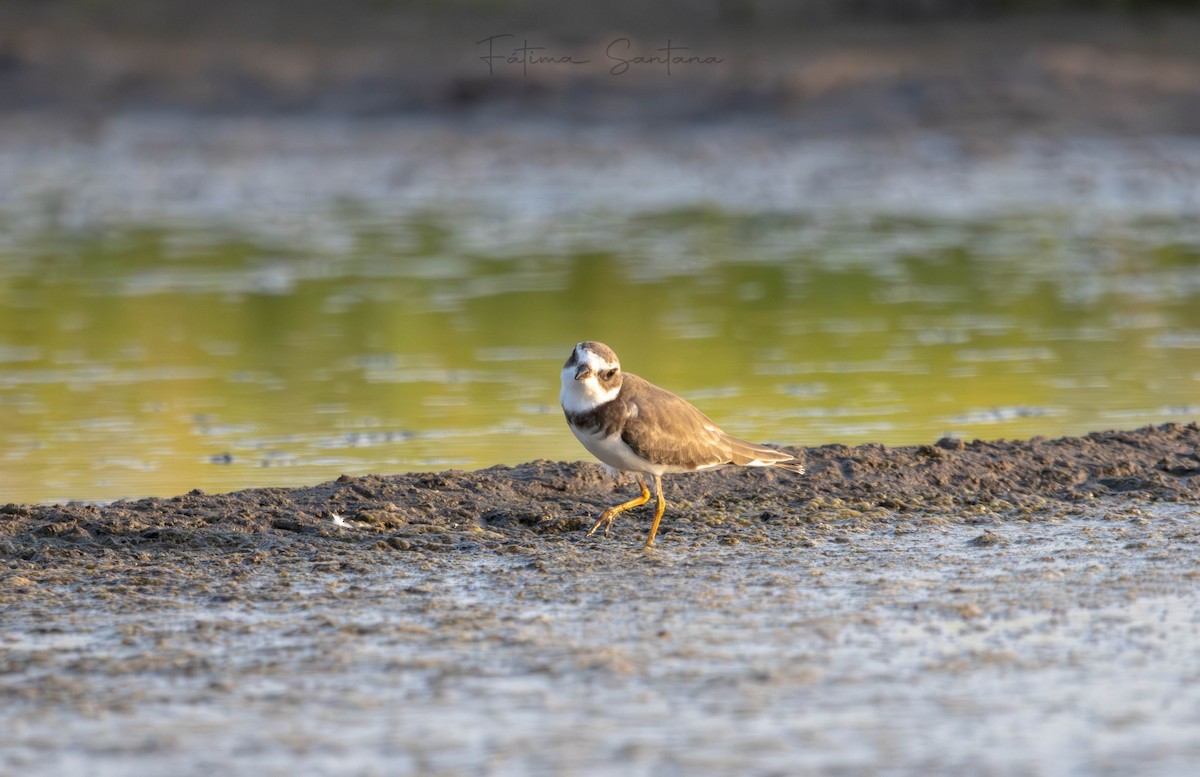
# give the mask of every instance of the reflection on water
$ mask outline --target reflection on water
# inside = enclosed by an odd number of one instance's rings
[[[573,342],[600,339],[616,348],[627,369],[688,396],[731,432],[755,440],[810,445],[837,442],[926,443],[948,434],[975,437],[1049,436],[1196,418],[1200,415],[1200,241],[1188,220],[1141,216],[1086,219],[1065,212],[897,218],[687,208],[624,214],[579,212],[514,241],[499,237],[512,224],[488,213],[428,212],[391,218],[350,208],[336,215],[337,239],[307,244],[212,228],[50,228],[9,238],[0,248],[0,501],[99,499],[308,482],[351,474],[587,457],[566,429],[557,405],[558,371]]]

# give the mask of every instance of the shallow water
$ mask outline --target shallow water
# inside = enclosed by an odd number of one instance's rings
[[[656,131],[410,122],[117,120],[75,135],[13,122],[0,132],[0,501],[89,500],[310,482],[350,474],[584,458],[557,410],[558,370],[574,341],[599,338],[616,348],[626,368],[687,396],[733,434],[786,444],[930,442],[940,437],[1048,436],[1200,418],[1200,145],[1192,141],[1016,141],[984,152],[943,137],[803,142],[767,127],[719,126]]]
[[[809,546],[797,547],[793,527],[769,529],[760,542],[691,544],[647,552],[624,540],[524,544],[509,535],[502,551],[465,548],[395,554],[340,542],[221,551],[200,564],[181,553],[58,558],[25,590],[8,589],[0,671],[0,774],[143,773],[287,774],[301,761],[311,774],[747,774],[801,773],[1188,774],[1200,755],[1196,641],[1200,636],[1194,557],[1200,518],[1191,506],[1117,504],[988,524],[998,542],[978,545],[981,527],[937,516],[814,532]]]

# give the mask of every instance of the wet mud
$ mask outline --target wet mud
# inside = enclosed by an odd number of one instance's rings
[[[805,462],[806,475],[757,468],[729,468],[664,478],[668,507],[661,535],[677,546],[709,541],[751,541],[777,535],[784,541],[800,541],[811,531],[885,524],[932,514],[993,521],[1024,520],[1037,513],[1064,512],[1105,499],[1135,503],[1200,501],[1200,426],[1170,424],[1133,431],[1109,431],[1076,438],[965,442],[947,438],[930,445],[891,448],[881,445],[784,448]],[[489,549],[534,542],[576,541],[606,507],[637,494],[631,477],[613,478],[597,464],[538,461],[513,467],[498,466],[483,470],[346,477],[307,488],[262,488],[212,496],[196,490],[181,496],[114,503],[0,507],[0,548],[9,560],[117,551],[223,553],[238,550],[294,551],[299,547],[374,550],[451,550],[474,546]],[[651,507],[623,514],[614,526],[613,539],[628,540],[643,532]]]
[[[266,489],[89,505],[5,505],[0,520],[0,774],[254,773],[371,774],[723,774],[903,772],[1181,774],[1200,757],[1200,658],[1200,427],[1190,423],[1061,439],[791,449],[808,464],[808,475],[733,469],[667,478],[668,508],[656,550],[641,548],[651,513],[646,507],[621,515],[609,537],[583,537],[598,513],[636,488],[587,463],[540,462],[483,470],[342,478],[303,489]]]

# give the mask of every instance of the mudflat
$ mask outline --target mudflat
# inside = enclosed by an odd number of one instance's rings
[[[6,505],[0,512],[0,774],[498,774],[1043,773],[1184,774],[1200,756],[1200,427],[1189,423],[1065,439],[789,449],[807,462],[808,475],[735,468],[666,479],[668,507],[656,550],[642,549],[649,509],[623,514],[608,537],[583,537],[597,514],[635,489],[592,464],[541,462],[477,471],[350,477],[302,489],[263,489],[91,505]]]

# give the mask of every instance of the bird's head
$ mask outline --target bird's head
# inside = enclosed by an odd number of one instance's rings
[[[620,390],[622,376],[619,359],[613,350],[602,343],[591,341],[577,343],[564,365],[561,376],[562,388],[560,399],[564,408],[569,412],[585,412],[614,399]]]

